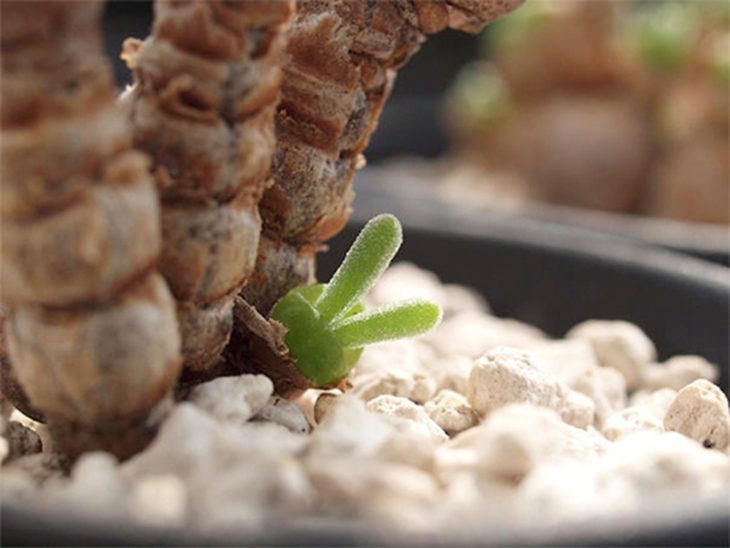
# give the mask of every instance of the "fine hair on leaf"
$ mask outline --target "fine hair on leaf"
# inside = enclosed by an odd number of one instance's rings
[[[344,347],[355,348],[379,342],[415,336],[425,333],[437,325],[441,318],[441,308],[434,303],[422,300],[412,300],[387,305],[374,310],[352,316],[334,325],[334,332],[340,342]]]
[[[397,218],[389,214],[382,214],[369,221],[360,233],[340,266],[314,305],[323,321],[328,322],[336,321],[359,299],[369,291],[391,262],[402,242],[402,228]]]

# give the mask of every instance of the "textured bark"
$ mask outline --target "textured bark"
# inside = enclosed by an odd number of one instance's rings
[[[274,117],[281,81],[281,57],[286,41],[286,32],[293,9],[293,1],[253,1],[239,2],[158,0],[155,4],[153,33],[145,41],[127,40],[123,54],[135,78],[135,85],[120,99],[134,126],[134,145],[153,156],[153,172],[161,195],[163,239],[160,267],[178,303],[185,376],[198,378],[214,373],[220,365],[222,351],[231,336],[233,299],[253,270],[262,226],[257,207],[267,183],[274,149]]]
[[[266,191],[260,206],[263,225],[256,268],[242,292],[243,299],[265,316],[277,300],[293,287],[314,282],[314,255],[323,249],[325,241],[340,231],[349,218],[353,196],[351,184],[356,169],[365,164],[362,156],[392,87],[398,69],[417,51],[428,35],[449,28],[477,32],[488,22],[520,5],[523,0],[382,0],[378,1],[346,0],[299,0],[286,51],[281,97],[276,118],[276,148],[272,169],[273,185]],[[301,380],[285,372],[293,370],[286,356],[277,355],[268,341],[252,331],[243,319],[249,317],[239,300],[234,317],[234,335],[227,351],[229,360],[235,368],[245,371],[259,370],[271,375],[280,394],[295,394],[304,387]]]
[[[363,163],[361,154],[367,145],[392,86],[397,70],[417,51],[427,35],[449,28],[477,32],[488,22],[520,5],[522,0],[394,0],[371,2],[355,0],[304,0],[297,3],[297,15],[291,30],[285,58],[282,96],[276,119],[276,149],[272,173],[275,184],[265,195],[261,205],[264,228],[256,272],[243,291],[243,297],[264,315],[288,289],[312,280],[314,254],[322,248],[322,244],[340,230],[349,217],[352,198],[351,182],[356,168]]]
[[[4,387],[19,383],[23,393],[7,394],[21,409],[46,419],[61,449],[71,459],[84,450],[104,449],[124,458],[146,444],[155,429],[155,409],[166,399],[180,370],[179,345],[173,297],[155,267],[160,248],[159,208],[146,157],[131,149],[131,136],[114,103],[115,93],[108,64],[103,54],[99,30],[100,2],[2,2],[2,220],[2,299],[8,310],[5,334],[11,366],[4,374]]]

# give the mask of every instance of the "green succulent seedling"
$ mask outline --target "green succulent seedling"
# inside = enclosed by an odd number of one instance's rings
[[[434,303],[422,300],[404,301],[366,312],[362,299],[373,286],[390,263],[402,242],[402,227],[393,215],[384,214],[373,218],[362,230],[329,283],[295,288],[285,295],[273,308],[270,318],[284,325],[287,330],[284,340],[298,370],[316,387],[331,386],[344,379],[355,364],[365,345],[422,334],[436,326],[441,317],[441,308]]]

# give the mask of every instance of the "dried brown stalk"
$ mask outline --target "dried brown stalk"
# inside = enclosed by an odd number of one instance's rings
[[[275,142],[273,121],[281,80],[281,57],[286,41],[286,30],[293,11],[293,1],[249,1],[241,2],[156,0],[153,33],[145,41],[127,40],[123,54],[135,77],[135,85],[121,98],[134,126],[134,145],[153,157],[153,173],[161,193],[163,244],[160,267],[176,299],[183,345],[184,369],[188,378],[213,375],[231,333],[233,300],[254,268],[261,227],[258,205],[267,183]]]
[[[12,369],[3,377],[13,382],[15,376],[27,395],[30,405],[45,417],[59,447],[69,458],[91,449],[105,449],[123,458],[139,450],[154,433],[154,416],[177,378],[180,362],[174,302],[162,277],[154,270],[160,250],[159,217],[156,192],[145,156],[131,149],[131,139],[122,116],[116,110],[110,68],[103,54],[99,26],[102,3],[82,1],[8,2],[2,4],[2,226],[2,300],[8,311],[5,333]],[[19,391],[4,392],[19,408],[28,408]]]

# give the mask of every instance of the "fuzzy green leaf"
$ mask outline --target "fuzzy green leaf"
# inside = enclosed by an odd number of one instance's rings
[[[338,269],[315,304],[316,308],[324,322],[332,322],[343,316],[355,302],[367,293],[390,263],[402,242],[402,229],[398,220],[392,215],[382,214],[369,221],[358,236]]]
[[[412,300],[393,304],[347,318],[334,325],[334,332],[337,338],[344,347],[361,347],[369,344],[423,334],[437,325],[441,318],[441,310],[439,306],[431,302],[420,300]]]

